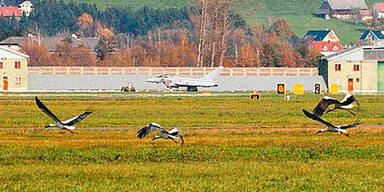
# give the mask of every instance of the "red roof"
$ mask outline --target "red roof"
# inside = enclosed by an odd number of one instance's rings
[[[359,10],[360,14],[363,16],[371,16],[372,15],[370,10]]]
[[[14,6],[10,6],[8,7],[0,7],[0,17],[21,17],[22,15],[21,9],[20,11],[19,8]]]
[[[380,3],[375,3],[373,6],[374,9],[380,12],[384,12],[384,2],[378,2]]]
[[[320,52],[339,52],[343,50],[343,48],[340,42],[326,42],[316,41],[312,41],[313,48],[317,51]]]

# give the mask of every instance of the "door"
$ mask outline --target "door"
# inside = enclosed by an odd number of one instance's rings
[[[353,88],[354,90],[353,85],[353,79],[351,78],[349,79],[348,80],[348,92],[353,92]]]
[[[378,82],[377,87],[378,85],[378,92],[384,92],[384,61],[379,61],[378,64],[378,69],[377,74]]]
[[[7,77],[3,77],[3,90],[8,90],[8,78]]]

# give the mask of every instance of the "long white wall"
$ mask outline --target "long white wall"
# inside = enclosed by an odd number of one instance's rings
[[[113,75],[77,75],[79,74],[67,75],[33,74],[28,75],[29,81],[28,89],[31,91],[35,90],[36,91],[73,90],[119,90],[122,86],[126,86],[128,83],[132,83],[137,89],[144,90],[148,89],[153,90],[166,90],[165,86],[161,84],[155,84],[146,82],[145,80],[155,76],[153,75],[121,75],[117,74]],[[220,87],[199,89],[199,90],[222,91],[275,91],[278,84],[282,83],[286,85],[287,90],[292,90],[294,84],[303,84],[306,91],[313,91],[316,83],[322,84],[322,89],[325,89],[325,82],[321,76],[222,76],[218,79]]]

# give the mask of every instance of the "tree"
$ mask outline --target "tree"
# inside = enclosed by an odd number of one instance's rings
[[[81,31],[82,32],[84,36],[88,37],[93,36],[95,35],[94,26],[94,21],[92,17],[92,16],[87,13],[83,13],[78,19],[77,22]]]
[[[97,54],[97,58],[98,60],[102,60],[106,58],[107,55],[112,53],[116,47],[115,35],[113,33],[110,29],[106,28],[103,28],[99,33],[99,41],[95,49],[95,50]]]

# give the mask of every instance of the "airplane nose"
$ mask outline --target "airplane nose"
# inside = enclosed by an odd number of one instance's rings
[[[158,82],[154,79],[147,79],[146,82],[154,83]]]

